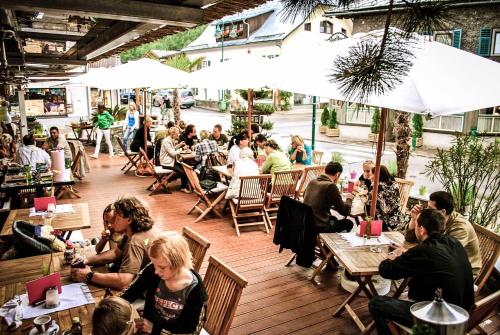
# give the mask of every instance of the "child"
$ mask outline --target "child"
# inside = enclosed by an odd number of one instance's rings
[[[101,300],[95,309],[92,318],[92,335],[126,335],[133,334],[135,328],[134,323],[134,319],[138,317],[137,313],[129,302],[119,297],[109,297]]]

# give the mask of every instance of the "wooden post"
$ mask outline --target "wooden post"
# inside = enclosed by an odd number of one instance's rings
[[[143,108],[144,114],[143,124],[144,132],[144,150],[146,154],[148,153],[147,142],[147,132],[148,130],[146,126],[147,108],[147,101],[146,103],[147,95],[147,91],[144,87],[143,92],[143,102],[144,110]]]
[[[248,97],[248,133],[249,141],[251,141],[251,120],[253,104],[253,89],[248,89],[247,93]]]
[[[380,126],[380,130],[378,136],[375,167],[374,179],[372,187],[372,196],[370,212],[370,216],[373,220],[375,218],[378,189],[379,182],[380,168],[381,159],[383,147],[387,116],[388,112],[387,108],[382,108],[381,121]]]

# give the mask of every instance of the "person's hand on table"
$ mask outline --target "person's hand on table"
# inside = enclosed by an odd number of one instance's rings
[[[85,266],[85,268],[72,268],[71,271],[71,279],[76,282],[84,282],[86,281],[86,277],[89,272],[91,272],[91,270],[89,266]]]
[[[134,319],[135,327],[135,333],[151,334],[153,326],[153,323],[146,319],[141,317],[142,318],[138,318]]]
[[[389,245],[389,249],[390,251],[387,256],[387,259],[393,260],[398,257],[400,256],[408,250],[399,244],[392,243]]]
[[[348,199],[353,200],[355,196],[354,195],[353,193],[347,193],[346,195],[346,199]]]

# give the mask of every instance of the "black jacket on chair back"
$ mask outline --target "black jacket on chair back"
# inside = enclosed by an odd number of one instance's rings
[[[317,239],[317,235],[313,212],[311,207],[299,201],[283,196],[280,203],[276,224],[274,237],[273,241],[276,245],[280,245],[279,253],[284,249],[290,249],[297,254],[296,263],[301,266],[310,267],[315,259],[315,248]]]

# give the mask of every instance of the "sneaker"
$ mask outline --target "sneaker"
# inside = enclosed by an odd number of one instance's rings
[[[89,156],[91,158],[98,159],[98,156],[94,154],[93,154]]]
[[[115,156],[114,154],[109,154],[109,158],[111,158]]]
[[[191,191],[186,188],[181,188],[180,191],[188,194],[193,193]]]

